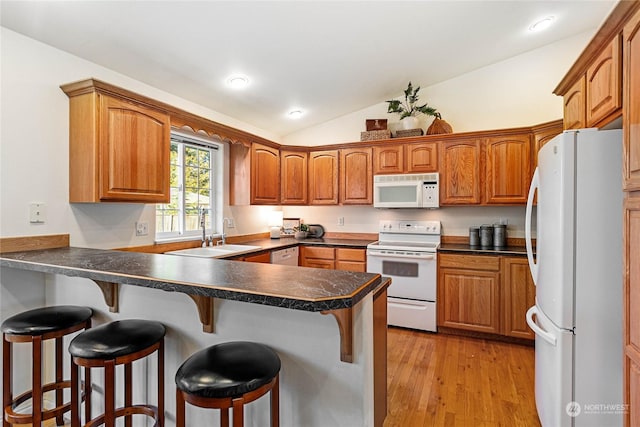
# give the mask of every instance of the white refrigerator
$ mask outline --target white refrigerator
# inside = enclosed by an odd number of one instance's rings
[[[581,129],[562,133],[550,141],[539,151],[537,168],[532,179],[526,211],[525,236],[530,267],[536,287],[536,304],[527,311],[527,322],[535,333],[535,395],[538,414],[543,427],[580,426],[608,427],[621,426],[624,409],[622,391],[622,203],[622,130]],[[536,223],[536,252],[532,252],[532,223],[534,211]],[[533,197],[537,192],[537,207]]]

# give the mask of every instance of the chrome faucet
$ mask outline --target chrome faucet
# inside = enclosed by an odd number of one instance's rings
[[[203,207],[201,207],[199,213],[200,226],[202,229],[202,246],[205,247],[207,246],[206,225],[206,209]]]

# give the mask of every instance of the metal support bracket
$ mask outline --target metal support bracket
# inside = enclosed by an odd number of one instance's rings
[[[117,313],[119,309],[119,303],[118,305],[119,295],[119,284],[110,282],[103,281],[91,279],[96,283],[100,289],[102,293],[110,312]]]
[[[206,296],[186,294],[195,302],[197,308],[200,320],[203,326],[203,332],[210,333],[214,333],[214,302],[215,298]]]
[[[340,335],[340,360],[344,362],[351,363],[353,362],[353,312],[352,308],[343,308],[345,309],[328,310],[320,311],[324,315],[330,314],[334,316],[338,324]]]

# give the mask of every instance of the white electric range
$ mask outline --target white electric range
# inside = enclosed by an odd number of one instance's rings
[[[392,283],[388,289],[388,324],[397,326],[436,332],[437,258],[437,251],[441,238],[441,225],[439,221],[427,221],[401,220],[397,221],[381,220],[379,226],[379,240],[367,246],[367,271],[391,277]]]

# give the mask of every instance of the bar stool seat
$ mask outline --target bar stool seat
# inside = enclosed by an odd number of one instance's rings
[[[86,331],[76,336],[69,345],[69,351],[72,357],[71,381],[73,386],[72,391],[72,427],[80,427],[79,406],[77,385],[78,366],[91,367],[100,367],[105,369],[105,413],[92,419],[87,414],[85,426],[95,426],[103,424],[108,427],[114,427],[116,418],[125,416],[125,425],[131,425],[131,415],[142,414],[155,420],[154,426],[164,426],[164,337],[167,329],[161,322],[131,319],[131,320],[115,321]],[[158,383],[158,405],[139,404],[132,405],[132,362],[150,355],[157,351],[158,365],[157,379]],[[124,407],[115,408],[115,369],[116,365],[124,365]]]
[[[221,409],[221,426],[228,426],[229,420],[228,408],[233,408],[233,426],[243,426],[243,412],[244,404],[255,400],[271,391],[271,427],[279,426],[279,372],[282,365],[277,353],[266,345],[250,342],[228,342],[206,348],[189,357],[178,369],[175,378],[177,388],[176,427],[185,427],[185,401],[200,407]]]
[[[58,425],[63,425],[63,414],[71,410],[71,402],[63,403],[63,388],[71,388],[71,382],[63,379],[63,370],[62,366],[63,354],[63,337],[83,329],[91,328],[92,308],[66,305],[40,308],[27,311],[17,314],[5,320],[1,327],[3,335],[3,426],[8,426],[14,424],[27,424],[40,425],[42,421],[55,417]],[[12,388],[13,373],[12,360],[12,343],[32,343],[32,389],[14,398]],[[42,385],[42,342],[50,339],[55,339],[55,381]],[[48,410],[43,410],[43,394],[55,390],[55,407]],[[32,398],[32,410],[30,414],[19,413],[15,412],[16,407]],[[89,382],[87,376],[84,381]]]

